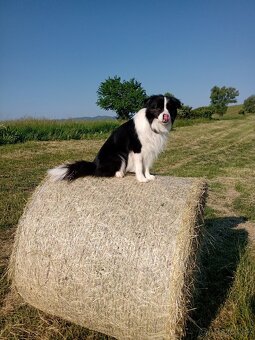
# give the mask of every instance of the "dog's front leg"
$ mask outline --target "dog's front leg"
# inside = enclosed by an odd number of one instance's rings
[[[145,177],[149,180],[154,180],[155,178],[155,176],[150,174],[149,167],[147,166],[145,166]]]
[[[140,153],[134,153],[134,161],[136,177],[139,182],[148,182],[148,179],[144,176],[143,171],[143,165],[142,154]]]

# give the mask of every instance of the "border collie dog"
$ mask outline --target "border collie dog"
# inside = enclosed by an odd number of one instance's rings
[[[79,177],[87,176],[110,177],[123,177],[128,172],[135,172],[138,182],[147,182],[156,178],[150,172],[150,168],[160,152],[162,151],[166,143],[168,135],[177,114],[177,109],[181,107],[181,103],[177,98],[160,95],[153,95],[146,100],[143,108],[135,114],[133,118],[123,124],[114,131],[102,146],[93,162],[83,161],[83,160],[68,164],[63,164],[47,172],[56,180],[65,180],[72,181]]]

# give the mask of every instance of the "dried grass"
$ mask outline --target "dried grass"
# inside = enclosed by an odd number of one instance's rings
[[[69,184],[65,182],[51,182],[48,178],[38,187],[27,206],[18,226],[15,243],[10,265],[10,275],[17,290],[26,302],[43,311],[63,318],[93,330],[121,339],[179,339],[185,332],[185,322],[190,304],[202,214],[205,201],[206,186],[203,180],[187,178],[157,177],[155,181],[144,184],[139,184],[133,176],[128,176],[122,179],[84,178]]]

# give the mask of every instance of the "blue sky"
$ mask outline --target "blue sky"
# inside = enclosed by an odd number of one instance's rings
[[[255,92],[255,0],[189,0],[176,1],[156,0],[18,0],[0,0],[0,119],[12,119],[27,116],[51,118],[61,118],[102,115],[111,113],[99,109],[96,104],[97,96],[96,92],[100,83],[110,76],[118,75],[123,79],[128,80],[133,77],[140,81],[148,94],[171,92],[186,104],[195,107],[209,104],[210,89],[215,85],[236,87],[240,92],[239,103]]]

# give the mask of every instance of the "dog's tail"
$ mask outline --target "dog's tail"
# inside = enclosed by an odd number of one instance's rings
[[[48,174],[55,180],[63,180],[72,181],[80,177],[95,175],[96,168],[96,164],[94,162],[90,162],[81,160],[82,161],[77,161],[73,163],[68,164],[64,164],[52,169],[48,170]]]

